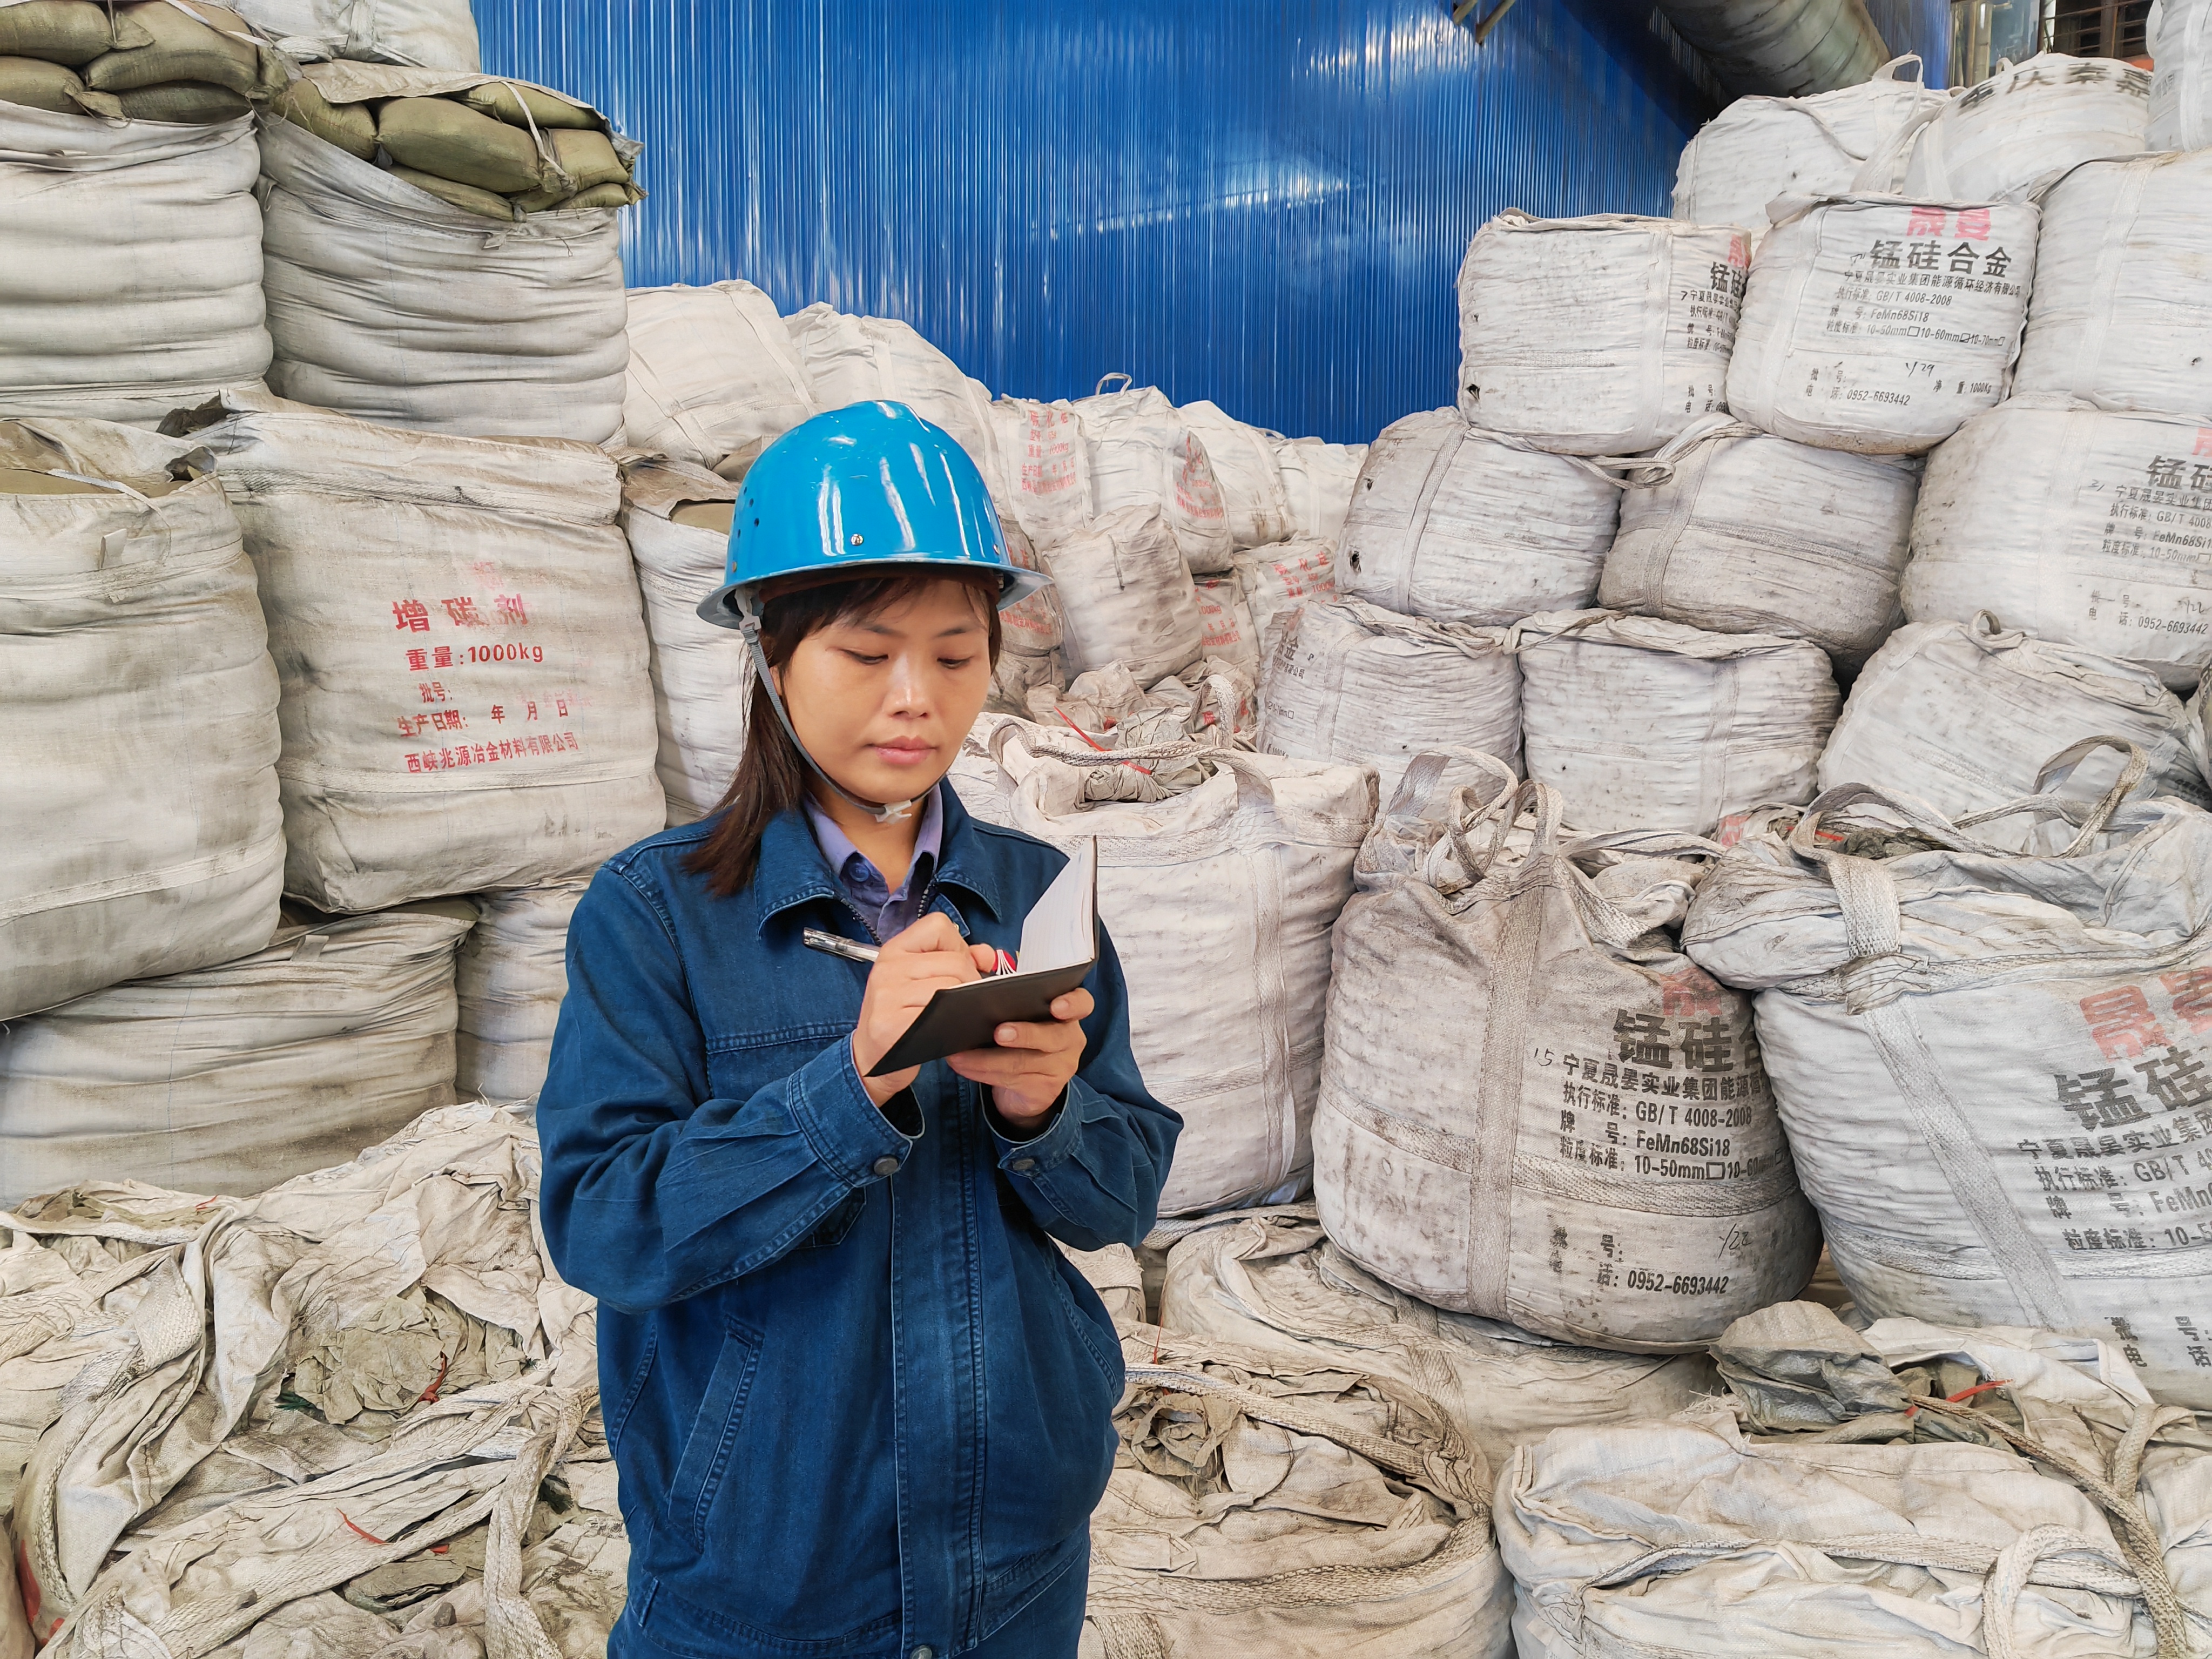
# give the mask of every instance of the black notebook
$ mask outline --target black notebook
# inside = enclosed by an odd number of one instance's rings
[[[1078,842],[1066,866],[1024,919],[1018,957],[1018,970],[937,991],[910,1027],[869,1073],[878,1077],[966,1050],[993,1047],[993,1032],[1001,1023],[1046,1023],[1053,1000],[1082,985],[1097,960],[1096,913],[1096,843],[1088,838]]]

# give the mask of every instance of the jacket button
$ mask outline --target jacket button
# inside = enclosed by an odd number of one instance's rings
[[[900,1160],[893,1156],[886,1155],[874,1161],[872,1166],[874,1174],[880,1176],[888,1176],[897,1172],[900,1168]]]
[[[931,1646],[925,1644],[913,1650],[911,1659],[936,1659],[935,1650]]]
[[[1036,1159],[1025,1157],[1013,1161],[1010,1166],[1013,1171],[1025,1173],[1034,1170],[1036,1166]]]

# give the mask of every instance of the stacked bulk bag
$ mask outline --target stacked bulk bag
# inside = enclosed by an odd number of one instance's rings
[[[2014,382],[2016,396],[2046,394],[2077,399],[2109,410],[2164,412],[2212,420],[2212,367],[2194,346],[2207,325],[2207,307],[2198,297],[2201,273],[2212,252],[2207,208],[2212,208],[2212,155],[2191,151],[2087,162],[2074,169],[2044,194],[2035,287]]]
[[[1251,621],[1261,678],[1291,619],[1310,601],[1334,597],[1334,547],[1329,541],[1292,540],[1237,556],[1235,568],[1245,609]]]
[[[1918,453],[1946,440],[1969,417],[2005,398],[2035,265],[2039,210],[2024,200],[1979,204],[1841,194],[1793,204],[1759,247],[1728,371],[1727,406],[1738,418],[1795,442],[1869,453]]]
[[[1820,761],[1819,784],[1823,791],[1854,782],[1911,793],[1950,819],[1984,811],[2037,792],[2046,760],[2084,738],[2112,734],[2139,747],[2150,763],[2143,790],[2212,806],[2212,799],[2189,747],[2190,721],[2179,700],[2149,671],[2115,659],[2036,639],[1982,612],[1969,622],[1908,624],[1884,644],[1856,680]],[[2092,802],[2110,788],[2125,762],[2113,750],[2087,755],[2052,790]]]
[[[1068,670],[1077,674],[1117,660],[1142,684],[1187,668],[1204,653],[1204,628],[1189,567],[1167,523],[1154,507],[1133,507],[1103,514],[1084,529],[1038,550],[1041,562],[1053,580],[1063,621],[1062,643]]]
[[[455,985],[458,1005],[455,1088],[460,1097],[517,1102],[536,1097],[544,1080],[558,1012],[566,990],[565,941],[568,922],[587,884],[581,880],[538,888],[512,889],[472,896],[477,921],[459,951]]]
[[[1004,489],[989,412],[990,393],[908,325],[898,319],[846,315],[826,303],[817,303],[784,319],[789,338],[805,369],[817,408],[827,411],[865,401],[895,400],[950,434],[973,459],[995,496]]]
[[[477,31],[466,0],[238,0],[237,10],[276,40],[280,48],[302,63],[323,58],[351,58],[453,70],[475,71],[480,67]]]
[[[1917,199],[1990,201],[2001,197],[2025,198],[2082,161],[2140,153],[2144,149],[2152,77],[2119,60],[2045,52],[2007,70],[2002,69],[1948,102],[1917,136],[1903,187],[1905,195]]]
[[[682,285],[629,290],[627,299],[628,365],[623,416],[625,443],[709,469],[722,467],[737,477],[766,444],[817,412],[809,377],[770,297],[750,283],[732,279],[698,288]]]
[[[1177,411],[1188,429],[1202,444],[1223,501],[1225,522],[1233,549],[1243,550],[1286,539],[1299,531],[1299,522],[1291,507],[1277,451],[1285,441],[1283,435],[1239,422],[1212,402],[1202,400],[1181,406]]]
[[[994,672],[994,697],[1012,703],[1013,713],[1024,709],[1030,691],[1061,685],[1070,678],[1065,653],[1066,618],[1058,588],[1048,586],[1018,604],[1000,610],[1001,653]],[[1001,524],[1009,560],[1020,568],[1042,570],[1044,567],[1030,540],[1016,525]]]
[[[622,499],[615,463],[601,450],[559,440],[504,441],[374,427],[332,414],[255,410],[234,398],[194,413],[195,440],[212,450],[256,569],[280,682],[287,890],[331,911],[368,910],[428,895],[550,882],[586,871],[663,823],[647,657],[635,576],[616,517]]]
[[[2212,577],[2212,461],[2193,417],[2087,410],[2016,398],[1973,420],[1930,459],[1917,509],[1901,601],[1911,622],[1966,621],[1985,608],[2038,637],[2120,658],[2149,668],[2178,691],[2187,692],[2212,658],[2212,623],[2205,617],[2203,591]]]
[[[1241,575],[1234,570],[1228,574],[1194,579],[1194,592],[1203,623],[1204,655],[1231,661],[1256,684],[1261,668],[1257,632],[1243,594]]]
[[[1672,197],[1672,217],[1692,223],[1741,225],[1763,236],[1768,204],[1785,195],[1820,194],[1852,189],[1867,163],[1880,154],[1890,154],[1890,176],[1869,180],[1861,187],[1887,190],[1900,185],[1905,159],[1894,141],[1918,127],[1945,105],[1945,95],[1923,86],[1922,59],[1909,54],[1891,60],[1863,83],[1802,98],[1751,96],[1736,99],[1698,131],[1682,152]],[[1899,73],[1906,64],[1913,65],[1910,81]]]
[[[1061,535],[1079,532],[1098,512],[1092,486],[1090,451],[1078,416],[1066,404],[1003,398],[991,404],[988,411],[1007,504],[1015,522],[1032,542],[1048,542]]]
[[[1024,712],[1030,723],[1043,732],[1024,734],[1032,751],[1072,760],[1084,768],[1084,799],[1157,801],[1197,786],[1214,771],[1207,751],[1224,748],[1250,749],[1253,684],[1235,664],[1207,657],[1176,676],[1164,677],[1148,688],[1140,685],[1117,663],[1079,675],[1067,686],[1036,688],[1029,694]]]
[[[1502,1467],[1516,1446],[1537,1441],[1556,1427],[1596,1426],[1669,1415],[1718,1389],[1718,1380],[1703,1355],[1632,1356],[1565,1345],[1495,1322],[1431,1307],[1391,1287],[1351,1261],[1326,1237],[1309,1206],[1254,1212],[1201,1225],[1170,1248],[1160,1299],[1159,1322],[1166,1330],[1197,1340],[1297,1356],[1307,1364],[1385,1375],[1431,1398],[1455,1429],[1495,1467]]]
[[[1772,436],[1726,416],[1711,416],[1690,428],[1627,477],[1618,535],[1605,563],[1597,602],[1609,609],[1656,617],[1709,630],[1786,635],[1811,640],[1846,668],[1856,668],[1902,618],[1898,597],[1918,484],[1917,469],[1892,459],[1815,447]]]
[[[1828,658],[1810,641],[1770,634],[1717,634],[1656,618],[1589,610],[1530,617],[1513,632],[1522,678],[1522,721],[1527,775],[1559,790],[1575,825],[1585,830],[1650,828],[1712,834],[1761,802],[1798,803],[1811,799],[1818,762],[1841,703]]]
[[[2212,73],[2212,49],[2208,49],[2207,29],[2212,27],[2212,6],[2201,0],[2162,0],[2152,9],[2146,47],[2154,60],[2147,112],[2146,148],[2152,151],[2197,150],[2212,146],[2212,106],[2207,106],[2208,75]]]
[[[276,684],[252,565],[209,457],[191,444],[106,422],[57,418],[0,423],[0,685],[8,713],[0,732],[0,1020],[129,979],[195,969],[260,949],[275,928],[284,856],[277,793]]]
[[[453,183],[423,167],[387,172],[292,118],[266,120],[260,131],[265,286],[275,354],[269,382],[282,396],[380,422],[464,435],[525,434],[605,442],[622,432],[628,349],[617,206],[577,204],[628,197],[629,186],[597,185],[565,204],[526,212],[521,197],[561,193],[550,133],[568,131],[609,147],[626,167],[637,150],[589,109],[549,90],[474,74],[339,63],[312,64],[303,73],[322,102],[343,112],[384,100],[376,142],[390,151],[396,109],[434,106],[514,140],[516,174],[477,185]],[[466,97],[486,87],[546,99],[589,127],[528,126],[467,108]],[[417,143],[461,151],[424,118]],[[520,192],[495,192],[491,185],[524,185]]]
[[[1750,257],[1747,233],[1731,225],[1698,226],[1621,214],[1543,221],[1515,208],[1487,222],[1473,239],[1457,278],[1462,356],[1459,407],[1470,423],[1568,453],[1621,454],[1656,447],[1698,416],[1726,410],[1725,385]]]
[[[1498,1562],[1488,1512],[1492,1472],[1424,1394],[1385,1376],[1164,1336],[1129,1340],[1128,1391],[1115,1415],[1121,1438],[1109,1485],[1091,1520],[1089,1592],[1080,1650],[1085,1659],[1208,1659],[1243,1653],[1299,1659],[1511,1659],[1512,1585]]]
[[[1683,938],[1694,960],[1723,981],[1758,994],[1759,1034],[1799,1171],[1841,1277],[1862,1312],[1966,1324],[2014,1322],[2119,1334],[2154,1394],[2198,1408],[2212,1401],[2197,1322],[2206,1319],[2208,1195],[2196,1152],[2212,1133],[2212,897],[2201,878],[2212,857],[2212,814],[2170,799],[2112,801],[2142,775],[2138,755],[2106,799],[2090,810],[2046,799],[2021,802],[2014,850],[1947,821],[1912,797],[1853,785],[1823,793],[1798,820],[1746,838],[1699,892]]]
[[[1278,439],[1273,446],[1291,514],[1292,528],[1285,539],[1334,541],[1340,532],[1354,484],[1364,461],[1367,445],[1334,445],[1317,438]]]
[[[1006,805],[981,814],[1066,848],[1085,836],[1097,840],[1099,915],[1111,935],[1129,982],[1131,1045],[1149,1090],[1182,1115],[1185,1127],[1158,1209],[1168,1216],[1291,1197],[1303,1187],[1311,1162],[1307,1133],[1320,1069],[1332,926],[1352,888],[1352,864],[1374,813],[1373,783],[1360,769],[1213,749],[1182,793],[1146,803],[1086,799],[1089,775],[1127,768],[1015,721],[1001,727],[989,745],[1002,770],[993,783]]]
[[[1563,843],[1559,793],[1532,781],[1481,809],[1457,793],[1443,823],[1394,807],[1361,854],[1360,887],[1337,924],[1324,1067],[1314,1123],[1315,1183],[1322,1223],[1346,1257],[1419,1300],[1585,1345],[1646,1353],[1694,1350],[1743,1313],[1796,1292],[1811,1274],[1820,1245],[1761,1068],[1748,999],[1720,986],[1680,953],[1673,939],[1717,848],[1687,837],[1654,834]],[[1510,834],[1525,808],[1536,814],[1532,831]]]
[[[247,1194],[331,1163],[454,1097],[455,951],[475,918],[466,902],[447,900],[349,918],[290,909],[264,949],[221,965],[119,984],[0,1028],[0,1203],[62,1188],[87,1177],[143,1180],[191,1192]]]
[[[1260,748],[1281,755],[1376,766],[1386,803],[1415,755],[1464,747],[1514,763],[1521,751],[1521,674],[1504,630],[1403,617],[1358,600],[1308,603],[1282,631],[1263,678]]]
[[[1407,416],[1383,430],[1369,452],[1354,488],[1339,543],[1335,584],[1338,593],[1407,614],[1480,625],[1507,625],[1534,611],[1579,608],[1594,599],[1620,514],[1621,489],[1602,471],[1577,459],[1545,453],[1522,440],[1471,428],[1455,409]]]
[[[647,631],[658,738],[657,773],[670,825],[695,821],[714,809],[732,781],[744,750],[753,683],[750,655],[739,635],[700,618],[696,606],[721,584],[726,568],[730,520],[738,488],[698,467],[633,454],[623,458],[622,524],[635,562]]]
[[[198,401],[221,387],[256,383],[270,364],[270,337],[264,324],[261,211],[253,197],[258,156],[250,118],[189,125],[60,112],[0,101],[0,216],[7,225],[7,252],[0,273],[0,416],[46,415],[155,424],[173,406]]]
[[[1156,386],[1104,392],[1106,382],[1127,375],[1108,375],[1095,395],[1070,404],[1089,453],[1095,511],[1102,515],[1138,507],[1158,509],[1194,573],[1209,574],[1231,568],[1235,550],[1222,490],[1204,445],[1177,408]]]

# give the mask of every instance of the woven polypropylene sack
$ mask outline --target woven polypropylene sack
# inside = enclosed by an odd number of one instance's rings
[[[2212,692],[2201,682],[2199,687],[2185,706],[2186,735],[2191,752],[2208,787],[2212,787]]]
[[[464,435],[526,434],[604,443],[623,431],[628,344],[617,209],[539,212],[506,225],[451,205],[283,119],[270,118],[260,128],[266,295],[275,354],[269,382],[282,396],[384,423]],[[483,77],[332,62],[306,71],[332,103],[461,89]]]
[[[1332,1364],[1391,1376],[1432,1398],[1459,1431],[1497,1468],[1520,1445],[1539,1440],[1553,1428],[1605,1425],[1671,1414],[1718,1389],[1717,1377],[1703,1355],[1625,1355],[1565,1344],[1498,1322],[1431,1307],[1374,1278],[1328,1242],[1310,1206],[1226,1217],[1180,1238],[1169,1251],[1158,1318],[1165,1329],[1207,1341],[1295,1355],[1317,1370]]]
[[[1324,1068],[1313,1127],[1316,1190],[1322,1225],[1347,1257],[1419,1300],[1589,1346],[1647,1353],[1694,1350],[1741,1314],[1795,1292],[1810,1278],[1820,1246],[1759,1060],[1749,1000],[1717,984],[1680,952],[1673,938],[1717,847],[1690,837],[1646,835],[1628,852],[1561,843],[1558,793],[1531,781],[1510,795],[1500,823],[1483,825],[1458,794],[1443,823],[1389,814],[1360,854],[1359,888],[1337,923]],[[1525,804],[1537,814],[1533,831],[1512,838],[1498,832]]]
[[[466,0],[237,0],[232,9],[270,35],[283,52],[304,62],[318,58],[351,58],[472,72],[480,67],[477,31]]]
[[[1176,406],[1155,386],[1097,394],[1066,405],[1076,416],[1089,452],[1095,511],[1103,515],[1133,507],[1151,507],[1159,512],[1194,573],[1211,573],[1230,568],[1235,550],[1223,493],[1203,443]]]
[[[1341,532],[1353,487],[1367,453],[1366,445],[1337,445],[1311,437],[1276,441],[1274,450],[1294,527],[1285,539],[1334,541]]]
[[[1204,626],[1203,654],[1233,662],[1256,683],[1261,668],[1258,634],[1243,595],[1241,576],[1235,572],[1195,579],[1194,587]]]
[[[1656,447],[1698,416],[1726,410],[1725,384],[1750,256],[1748,234],[1733,225],[1697,226],[1620,214],[1560,220],[1539,220],[1516,209],[1487,222],[1471,242],[1457,279],[1462,356],[1458,407],[1472,424],[1569,453],[1621,454]]]
[[[628,365],[623,426],[627,444],[710,468],[733,456],[745,459],[817,411],[811,380],[769,295],[747,282],[729,280],[702,287],[676,286],[629,290],[627,298]]]
[[[2036,639],[1982,613],[1969,623],[1911,623],[1893,636],[1860,672],[1820,761],[1819,784],[1823,790],[1856,782],[1914,794],[1950,818],[1990,810],[2035,792],[2045,761],[2084,738],[2110,733],[2138,745],[2151,762],[2144,789],[2212,806],[2212,799],[2189,747],[2190,722],[2179,700],[2148,671],[2118,659]],[[2100,799],[2122,771],[2123,757],[2107,749],[2086,757],[2052,791],[2086,801]]]
[[[1223,501],[1225,520],[1233,548],[1240,551],[1284,540],[1299,532],[1299,522],[1291,506],[1278,456],[1279,447],[1286,441],[1282,435],[1239,422],[1211,402],[1202,400],[1181,406],[1176,411],[1203,445]]]
[[[1317,599],[1324,601],[1334,597],[1334,545],[1326,541],[1302,540],[1287,542],[1237,556],[1235,567],[1246,610],[1253,624],[1261,678],[1265,671],[1291,618],[1307,604]]]
[[[1521,672],[1503,630],[1402,617],[1358,600],[1308,603],[1283,629],[1262,675],[1260,747],[1277,754],[1376,766],[1384,803],[1415,755],[1441,749],[1468,748],[1517,764],[1521,749]]]
[[[2201,878],[2212,855],[2212,814],[2176,800],[2136,799],[2112,817],[2030,802],[2031,852],[2017,852],[1948,823],[1913,798],[1850,786],[1822,794],[1797,823],[1747,837],[1701,890],[1684,934],[1686,948],[1714,976],[1758,994],[1758,1031],[1805,1191],[1819,1211],[1831,1256],[1860,1310],[1963,1324],[2007,1322],[2121,1333],[2160,1397],[2200,1408],[2212,1402],[2196,1327],[2212,1318],[2212,1244],[2195,1218],[2208,1201],[2194,1153],[2212,1129],[2212,898]]]
[[[568,920],[586,884],[580,881],[542,887],[507,890],[472,896],[477,920],[459,949],[457,968],[456,1092],[462,1097],[517,1102],[536,1097],[544,1084],[558,1012],[567,988],[565,940]]]
[[[2208,88],[2212,83],[2212,41],[2208,41],[2208,30],[2212,30],[2212,6],[2201,0],[2160,0],[2153,8],[2145,47],[2154,61],[2148,100],[2145,147],[2153,151],[2187,151],[2212,147],[2212,104],[2208,104]]]
[[[212,449],[254,563],[280,683],[287,890],[330,911],[372,910],[415,897],[554,881],[581,873],[663,824],[651,691],[636,579],[619,526],[620,478],[604,451],[561,440],[506,442],[371,426],[338,416],[232,408],[194,436]]]
[[[0,1028],[0,1201],[9,1204],[88,1178],[137,1179],[191,1192],[247,1194],[336,1161],[454,1097],[455,951],[474,918],[465,901],[443,901],[348,918],[289,913],[266,947],[228,963],[117,985]]]
[[[1828,657],[1811,641],[1775,635],[1713,633],[1662,619],[1595,611],[1531,617],[1515,631],[1522,680],[1522,720],[1527,775],[1561,791],[1571,821],[1584,831],[1648,827],[1710,835],[1762,802],[1802,803],[1814,793],[1816,766],[1841,704]]]
[[[2212,155],[2195,151],[2084,163],[2045,193],[2034,289],[2014,381],[2015,396],[2048,394],[2079,399],[2103,409],[2180,414],[2212,421],[2212,367],[2191,344],[2212,327],[2212,308],[2198,277],[2212,254]]]
[[[1,425],[0,567],[0,1020],[129,979],[197,968],[258,950],[274,931],[284,856],[276,786],[276,682],[253,577],[232,511],[213,477],[180,483],[169,475],[194,447],[127,427],[58,418]],[[46,486],[82,493],[24,493],[34,472]],[[54,473],[115,483],[74,485]]]
[[[1917,468],[1891,459],[1791,442],[1722,416],[1692,428],[1654,457],[1658,465],[1628,475],[1619,527],[1596,595],[1602,605],[1717,631],[1776,634],[1809,639],[1845,665],[1856,666],[1903,618],[1898,598],[1919,479]]]
[[[1796,442],[1869,453],[1919,453],[1948,438],[1970,416],[2006,397],[2034,268],[2039,211],[2025,201],[1972,204],[1850,196],[1821,198],[1786,216],[1765,239],[1754,262],[1729,374],[1728,406],[1739,419]]]
[[[1578,608],[1592,601],[1615,532],[1622,491],[1589,464],[1534,448],[1526,441],[1471,428],[1455,409],[1407,416],[1384,430],[1370,449],[1353,491],[1337,549],[1337,592],[1404,614],[1480,625],[1506,625],[1535,611]]]
[[[1193,586],[1192,572],[1168,526],[1156,507],[1145,505],[1103,514],[1080,532],[1069,534],[1038,550],[1042,563],[1053,578],[1063,619],[1063,644],[1069,669],[1076,674],[1118,661],[1143,685],[1188,666],[1203,654],[1204,624]]]
[[[201,126],[99,119],[0,103],[0,220],[6,223],[6,252],[0,263],[0,416],[51,415],[155,424],[173,407],[198,401],[220,387],[257,382],[271,362],[263,295],[262,215],[252,193],[258,161],[250,119]]]
[[[696,613],[699,604],[721,584],[726,569],[728,532],[715,523],[738,489],[696,467],[632,456],[623,462],[623,525],[635,565],[647,636],[658,741],[657,771],[670,825],[695,821],[713,809],[730,786],[743,755],[751,696],[751,659],[738,632],[708,623]],[[698,515],[708,522],[683,522]]]
[[[1211,1659],[1245,1653],[1279,1659],[1510,1659],[1511,1589],[1490,1535],[1488,1465],[1421,1393],[1387,1376],[1145,1332],[1125,1338],[1129,1389],[1115,1417],[1121,1438],[1110,1480],[1091,1521],[1088,1598],[1079,1659]]]
[[[817,303],[783,319],[787,333],[809,377],[817,405],[824,411],[871,400],[895,400],[950,434],[973,459],[995,497],[1003,497],[1004,483],[989,410],[991,393],[908,325],[897,319],[846,315],[826,303]]]
[[[1741,225],[1763,236],[1768,204],[1784,196],[1853,189],[1865,164],[1944,106],[1944,94],[1923,86],[1921,59],[1910,54],[1892,60],[1863,83],[1801,98],[1752,96],[1737,99],[1698,131],[1681,154],[1672,197],[1672,216],[1691,223]],[[1899,154],[1892,163],[1893,176],[1864,188],[1893,188],[1902,182],[1905,158]],[[1912,79],[1902,78],[1899,70],[1912,64]]]
[[[2084,160],[2141,153],[2144,149],[2152,78],[2145,71],[2118,60],[2046,52],[1994,75],[1950,100],[1917,135],[1904,184],[1904,194],[1915,198],[1986,201],[2002,197],[2026,197]]]
[[[1030,750],[1049,737],[1018,726],[994,746],[1002,765],[998,775],[955,773],[965,799],[988,789],[1005,804],[982,803],[978,814],[1066,848],[1085,836],[1097,839],[1099,915],[1112,938],[1129,985],[1131,1045],[1148,1090],[1182,1115],[1185,1125],[1159,1209],[1170,1216],[1289,1197],[1303,1186],[1311,1163],[1307,1133],[1320,1070],[1332,927],[1352,888],[1352,865],[1374,813],[1373,782],[1359,769],[1218,750],[1212,775],[1186,792],[1152,803],[1085,801],[1085,767]],[[1202,1004],[1218,1017],[1194,1022],[1189,1010]]]
[[[1077,415],[1065,404],[1001,398],[990,404],[988,411],[1003,476],[1006,500],[1016,522],[1033,542],[1048,542],[1062,534],[1079,533],[1097,513],[1097,500],[1092,486],[1090,447]]]
[[[2188,417],[2075,410],[2014,399],[1975,419],[1931,456],[1917,504],[1901,599],[1910,621],[1966,621],[1984,609],[2039,637],[2120,658],[2150,669],[2177,691],[2187,693],[2212,658],[2212,626],[2203,604],[2212,569],[2212,429]]]

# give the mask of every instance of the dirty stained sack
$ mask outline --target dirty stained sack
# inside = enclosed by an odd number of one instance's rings
[[[623,411],[624,443],[709,469],[731,462],[745,464],[769,443],[817,411],[810,378],[770,296],[750,283],[732,279],[700,287],[679,285],[629,290],[627,298],[628,367]]]
[[[1068,670],[1077,673],[1120,662],[1142,684],[1182,672],[1205,653],[1204,623],[1193,584],[1193,573],[1176,538],[1155,506],[1138,506],[1103,513],[1082,530],[1037,548],[1040,561],[1052,578],[1063,622],[1062,646]]]
[[[1159,388],[1145,387],[1097,393],[1065,405],[1077,418],[1083,440],[1088,447],[1094,512],[1103,517],[1129,508],[1156,508],[1194,574],[1230,568],[1236,546],[1229,525],[1227,506],[1204,442]]]
[[[1334,598],[1334,545],[1330,541],[1299,539],[1276,544],[1237,555],[1233,564],[1246,614],[1250,618],[1258,665],[1255,677],[1262,679],[1290,619],[1312,600]]]
[[[508,889],[471,896],[477,919],[459,951],[456,971],[458,1009],[455,1087],[459,1097],[518,1102],[536,1097],[544,1080],[559,1009],[566,991],[565,939],[569,918],[587,883],[579,880],[539,887]]]
[[[1316,437],[1275,440],[1273,448],[1291,513],[1291,530],[1282,540],[1334,540],[1340,533],[1354,484],[1365,459],[1368,445],[1334,445]]]
[[[2112,58],[2045,52],[2008,69],[2000,67],[1985,80],[1948,101],[1916,137],[1902,189],[1909,198],[1980,201],[2027,198],[2082,161],[2141,153],[2145,148],[2153,77],[2144,70]]]

